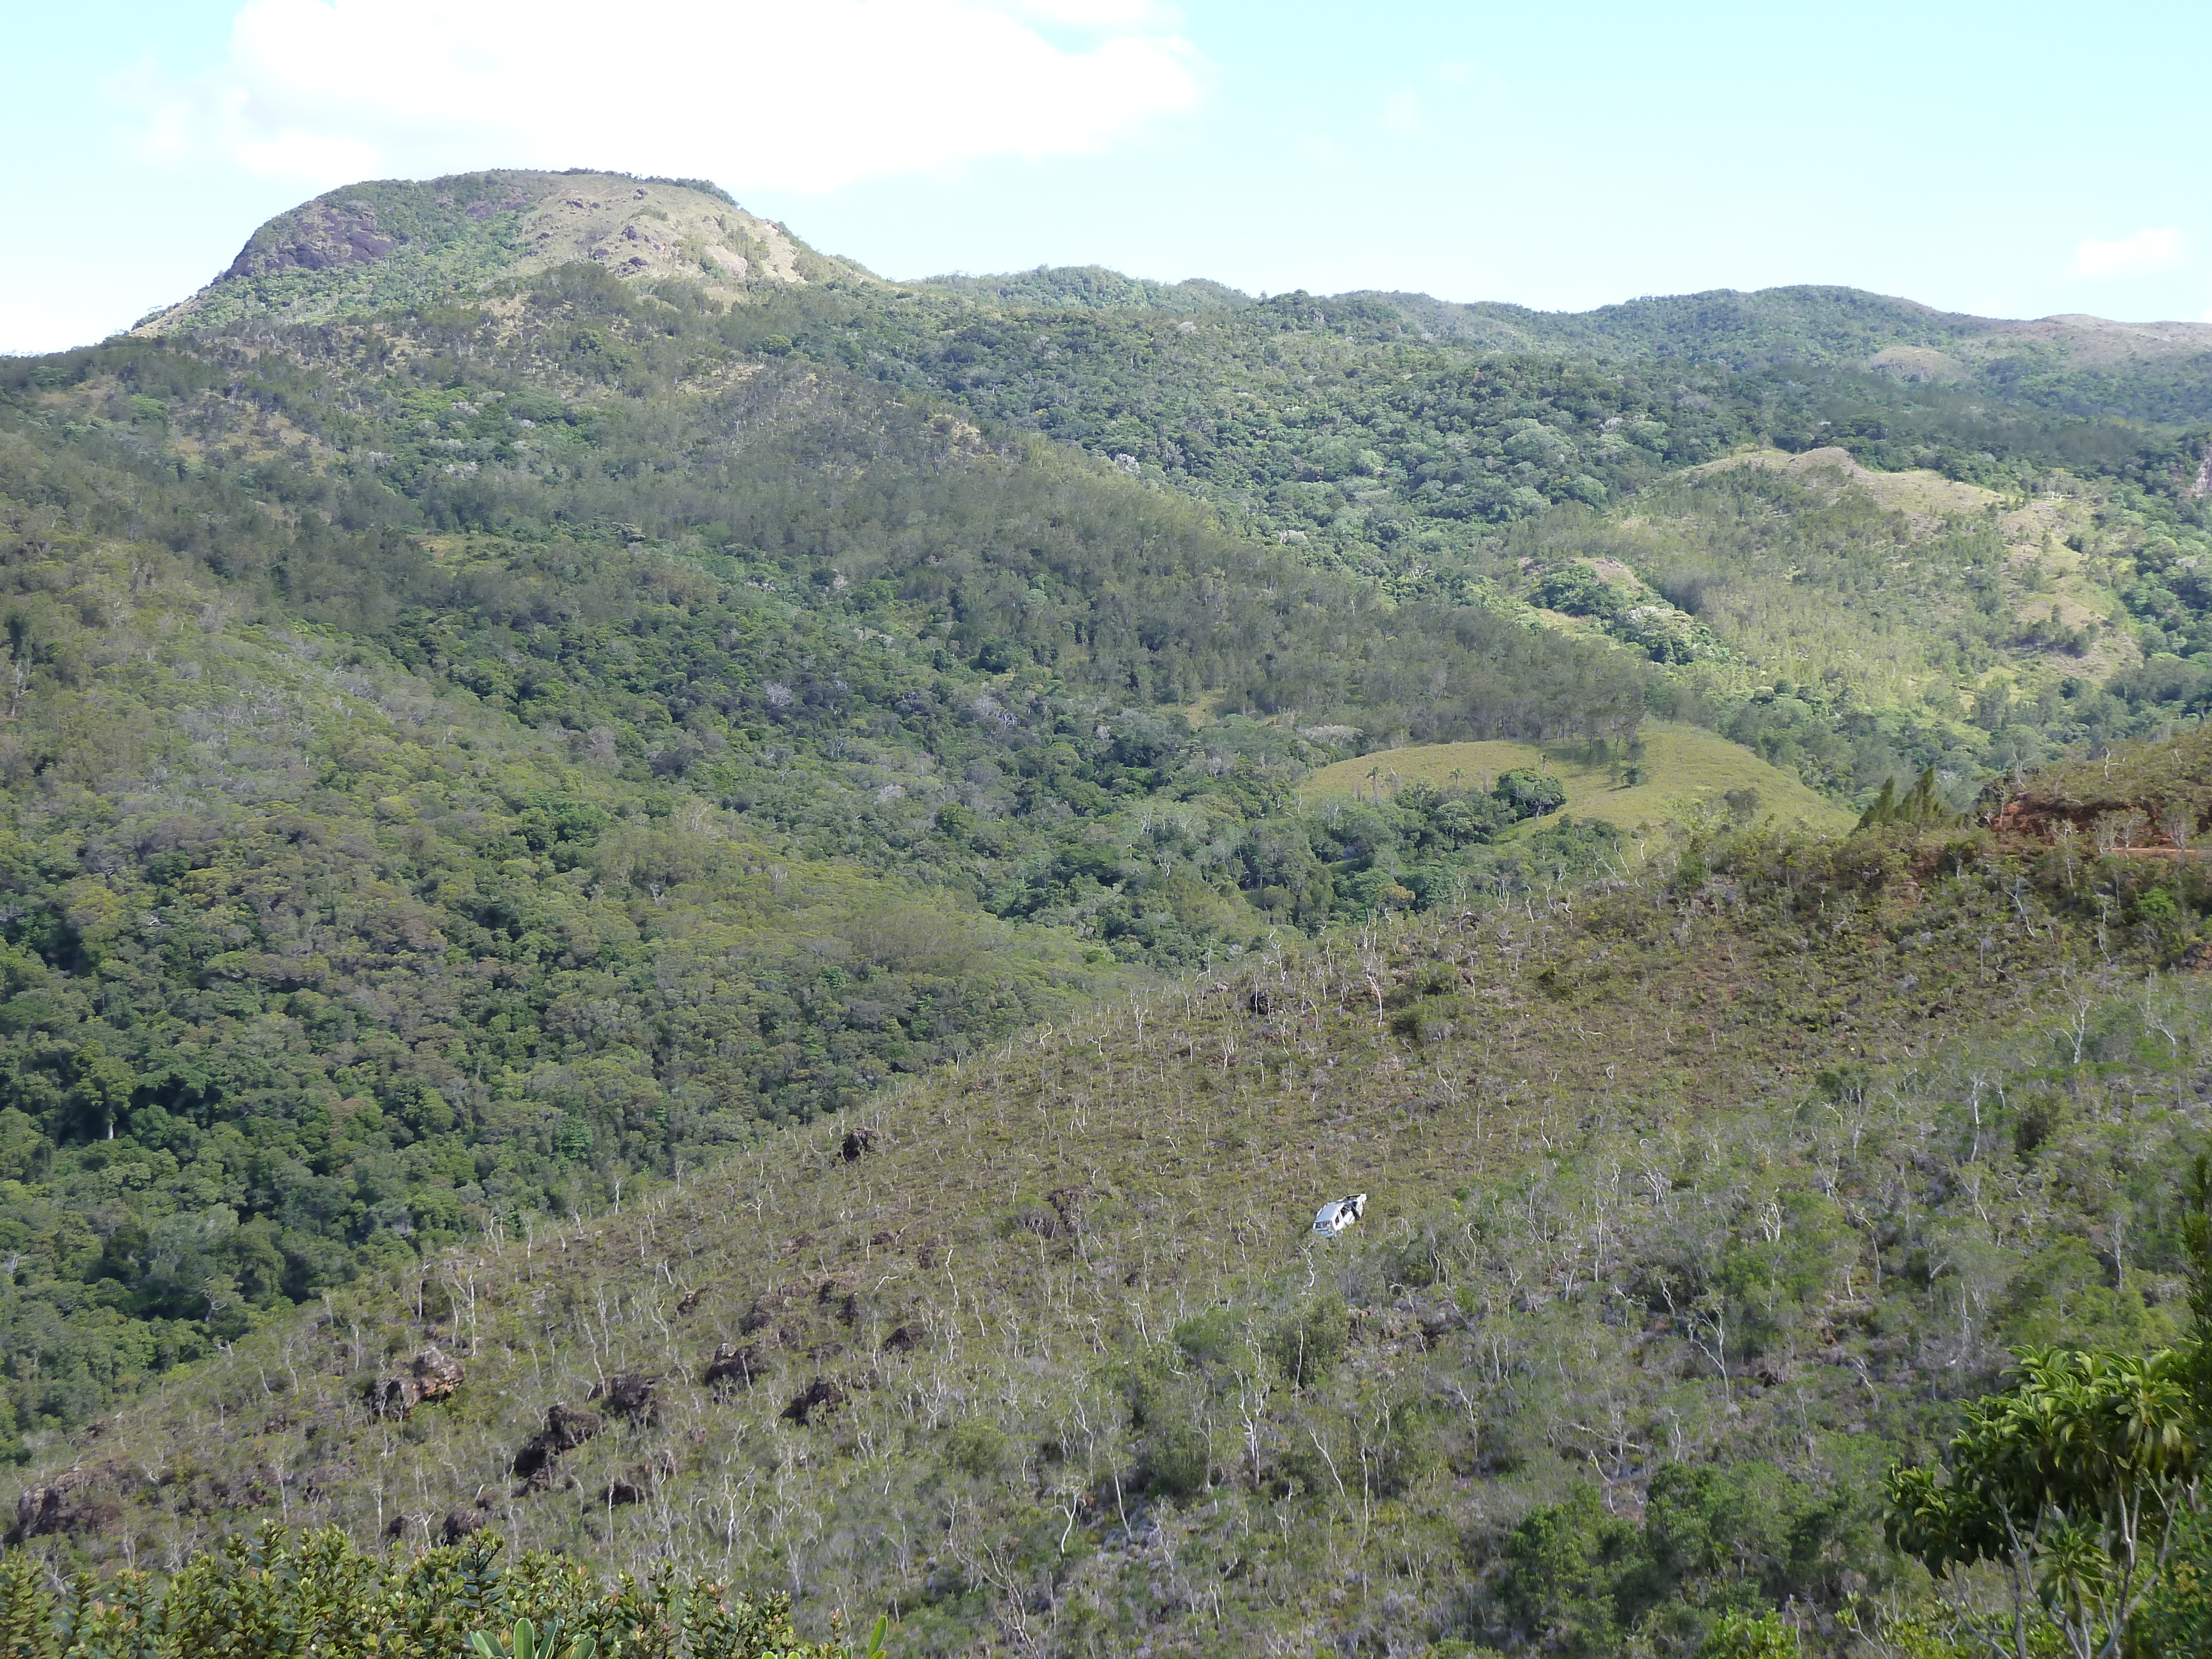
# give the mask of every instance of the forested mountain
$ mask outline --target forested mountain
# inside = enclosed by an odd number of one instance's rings
[[[1138,970],[1176,970],[1382,903],[1431,902],[1559,857],[1583,868],[1612,848],[1610,829],[1558,827],[1542,843],[1498,845],[1509,827],[1559,805],[1547,779],[1302,817],[1290,789],[1298,767],[1357,746],[1358,732],[1626,739],[1642,715],[1648,672],[1632,659],[1475,608],[1407,603],[1221,530],[1203,511],[1102,466],[778,354],[734,351],[726,313],[688,288],[672,306],[582,264],[484,309],[147,341],[12,366],[5,465],[9,518],[6,1087],[10,1384],[20,1424],[82,1421],[138,1381],[372,1267],[543,1206],[587,1206],[1050,1015]],[[1194,729],[1184,706],[1209,700],[1244,713]]]
[[[19,1531],[62,1553],[159,1553],[264,1508],[353,1529],[499,1527],[605,1565],[666,1558],[806,1602],[896,1608],[918,1650],[1319,1642],[1692,1652],[1729,1611],[1795,1603],[1817,1645],[1925,1588],[1881,1541],[1867,1472],[1927,1445],[2016,1340],[2163,1342],[2184,1330],[2175,1163],[2195,1141],[2203,893],[2187,852],[2212,799],[2196,720],[2212,697],[2208,363],[2190,326],[1989,323],[1837,289],[1642,301],[1574,318],[1390,295],[1253,296],[1087,269],[889,283],[685,180],[491,172],[348,187],[270,222],[209,289],[100,347],[0,364],[0,1243],[7,1455],[35,1466]],[[1328,1246],[1286,1243],[1336,1188],[1373,1190],[1362,1230]]]

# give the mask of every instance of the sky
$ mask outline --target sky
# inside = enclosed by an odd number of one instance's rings
[[[585,167],[710,179],[815,246],[896,277],[1092,263],[1164,280],[1206,276],[1253,292],[1384,289],[1575,310],[1648,295],[1806,283],[1846,284],[1985,315],[2212,320],[2212,193],[2200,185],[2212,117],[2200,80],[2212,46],[2212,6],[1865,2],[1848,8],[1341,0],[0,0],[0,59],[17,67],[0,110],[0,147],[17,158],[0,181],[0,352],[52,350],[104,337],[212,279],[262,220],[313,195],[365,177],[422,177],[493,166]]]

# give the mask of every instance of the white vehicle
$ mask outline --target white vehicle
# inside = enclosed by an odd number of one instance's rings
[[[1333,1237],[1340,1234],[1360,1219],[1367,1201],[1367,1195],[1364,1193],[1324,1204],[1316,1213],[1312,1230],[1313,1233],[1320,1237]]]

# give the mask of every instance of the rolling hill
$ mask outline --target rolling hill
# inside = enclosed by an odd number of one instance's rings
[[[1882,1540],[1873,1477],[1936,1446],[2019,1342],[2165,1343],[2187,1320],[2179,1167],[2203,1139],[2204,709],[2212,706],[2203,342],[2186,327],[1993,324],[1835,289],[1682,297],[1564,318],[1400,295],[1248,295],[1084,269],[895,283],[823,255],[696,181],[505,172],[348,186],[272,220],[204,291],[101,347],[0,364],[0,1455],[21,1467],[17,1541],[52,1571],[182,1559],[259,1519],[339,1527],[364,1546],[498,1536],[605,1571],[665,1565],[799,1599],[801,1625],[893,1613],[902,1650],[1697,1653],[1730,1612],[1781,1609],[1816,1652],[1935,1608],[1929,1581]],[[1316,1206],[1362,1191],[1368,1210],[1342,1238],[1307,1232]]]

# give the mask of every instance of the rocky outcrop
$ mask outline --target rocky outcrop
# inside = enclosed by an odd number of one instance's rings
[[[112,1531],[121,1519],[121,1507],[112,1487],[116,1468],[109,1464],[67,1469],[43,1484],[27,1488],[19,1496],[14,1525],[8,1535],[8,1542],[17,1543],[40,1536]]]
[[[513,1473],[525,1480],[528,1490],[543,1490],[550,1486],[558,1459],[604,1431],[605,1420],[599,1413],[556,1403],[547,1413],[544,1428],[518,1449],[513,1462]]]
[[[446,1355],[434,1344],[416,1355],[406,1370],[380,1377],[372,1392],[370,1404],[377,1416],[404,1420],[418,1404],[442,1400],[453,1395],[465,1381],[465,1372],[460,1361]]]
[[[386,259],[399,246],[399,240],[380,228],[376,210],[365,201],[319,199],[272,222],[246,244],[224,274],[227,278],[264,276],[290,270],[320,270],[343,266],[373,264]]]
[[[600,1501],[606,1505],[623,1505],[642,1502],[659,1481],[676,1474],[676,1462],[672,1453],[664,1452],[655,1457],[633,1466],[611,1480],[601,1494]]]
[[[446,1545],[453,1545],[485,1528],[489,1520],[489,1514],[478,1508],[460,1508],[450,1511],[444,1518],[439,1530],[440,1540]]]
[[[786,1419],[804,1426],[820,1415],[827,1415],[845,1402],[848,1395],[842,1386],[833,1379],[817,1376],[787,1404],[781,1414]]]
[[[590,1398],[605,1402],[607,1410],[617,1415],[652,1424],[658,1421],[654,1381],[642,1374],[628,1373],[611,1376],[595,1386]]]
[[[739,1322],[740,1333],[750,1334],[769,1326],[777,1316],[790,1305],[788,1297],[783,1292],[771,1289],[760,1294]]]
[[[758,1347],[726,1342],[718,1345],[709,1358],[702,1377],[703,1383],[725,1390],[737,1387],[749,1387],[763,1373],[764,1366]]]

